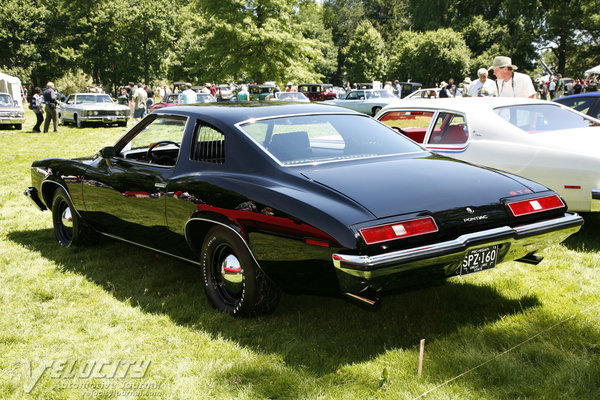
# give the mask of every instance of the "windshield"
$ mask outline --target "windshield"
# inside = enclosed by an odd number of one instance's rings
[[[386,90],[377,90],[373,91],[365,91],[366,98],[368,99],[389,98],[394,98],[395,96]]]
[[[109,95],[78,95],[76,100],[76,104],[80,104],[101,103],[113,103],[113,102]]]
[[[197,93],[196,96],[196,101],[199,103],[205,103],[216,102],[216,100],[211,94],[201,93]]]
[[[497,114],[508,122],[529,133],[533,133],[558,130],[573,128],[580,128],[594,126],[600,126],[597,120],[588,117],[580,113],[551,104],[540,104],[538,105],[519,105],[495,108],[494,110]]]
[[[12,97],[8,94],[0,94],[0,106],[13,106],[13,102]]]
[[[241,128],[275,158],[284,165],[292,165],[336,161],[424,151],[421,147],[367,116],[331,114],[329,115],[319,115],[284,117],[265,120],[243,124]]]
[[[275,97],[279,100],[292,100],[307,99],[307,98],[303,93],[299,92],[277,92],[276,94],[275,92]]]

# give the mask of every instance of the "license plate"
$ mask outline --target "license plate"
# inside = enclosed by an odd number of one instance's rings
[[[464,275],[482,271],[485,270],[494,268],[497,262],[498,254],[498,245],[491,246],[470,250],[465,257],[460,267],[460,275]]]

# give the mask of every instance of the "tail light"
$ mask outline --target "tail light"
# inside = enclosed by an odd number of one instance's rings
[[[508,203],[508,206],[512,212],[513,216],[517,217],[565,207],[565,205],[558,195],[552,195],[539,198]]]
[[[367,245],[403,238],[437,232],[438,229],[432,217],[425,217],[396,223],[360,229],[360,233]]]

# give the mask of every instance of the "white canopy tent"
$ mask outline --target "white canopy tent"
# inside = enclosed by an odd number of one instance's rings
[[[585,70],[585,75],[600,74],[600,65],[598,65],[586,71]]]
[[[5,74],[0,71],[0,93],[9,93],[12,97],[14,101],[18,106],[22,107],[22,88],[20,79],[16,77]]]

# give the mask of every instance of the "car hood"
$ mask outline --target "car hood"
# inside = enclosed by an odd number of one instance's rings
[[[74,107],[79,108],[83,110],[129,110],[129,107],[122,105],[118,104],[98,103],[92,103],[88,104],[84,104],[71,106]],[[62,106],[67,108],[67,105]]]
[[[554,148],[569,152],[584,154],[600,157],[600,127],[586,127],[584,128],[578,128],[552,131],[542,132],[531,134],[540,145]]]
[[[393,157],[386,160],[379,158],[370,162],[317,166],[302,172],[306,177],[350,198],[368,210],[377,218],[384,218],[406,213],[417,212],[438,213],[459,208],[463,210],[467,207],[491,207],[504,213],[504,208],[498,200],[520,193],[527,193],[547,189],[540,185],[524,180],[448,158],[427,154],[426,156],[414,158]]]

